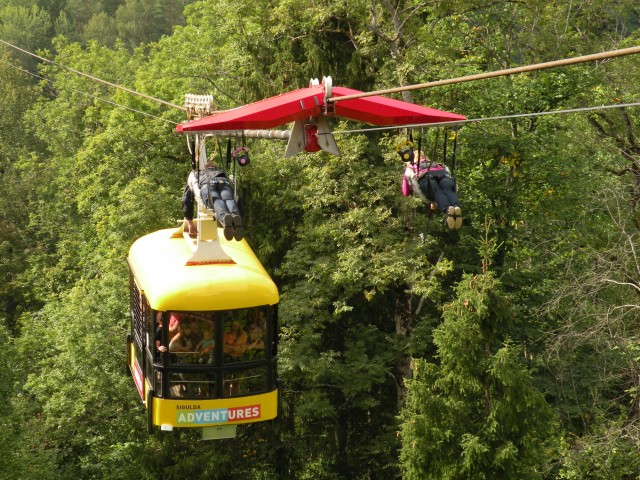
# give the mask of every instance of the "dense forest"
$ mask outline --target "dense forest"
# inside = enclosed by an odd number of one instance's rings
[[[217,109],[228,109],[308,85],[309,79],[331,76],[334,84],[367,91],[417,84],[640,45],[640,5],[634,0],[568,2],[492,0],[319,0],[0,0],[0,267],[0,479],[392,479],[631,479],[640,476],[640,112],[635,106],[579,111],[586,107],[640,103],[640,58],[634,55],[529,73],[408,91],[394,97],[469,117],[457,134],[456,174],[465,224],[452,232],[417,199],[400,194],[403,165],[395,150],[402,130],[374,130],[335,118],[331,122],[342,156],[308,152],[284,159],[285,143],[279,140],[248,140],[252,164],[237,173],[247,240],[281,290],[279,368],[283,410],[277,420],[239,427],[237,438],[205,442],[189,429],[147,434],[144,409],[131,378],[124,374],[125,339],[129,326],[127,250],[137,237],[181,222],[180,194],[191,165],[184,138],[175,133],[175,125],[186,119],[182,111],[75,74],[69,68],[180,106],[186,93],[212,94]],[[413,129],[431,156],[442,157],[444,128]],[[9,46],[6,42],[55,62],[46,62]],[[551,115],[514,116],[520,114],[571,110]]]

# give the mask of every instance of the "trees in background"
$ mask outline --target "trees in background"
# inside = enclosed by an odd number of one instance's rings
[[[497,251],[495,240],[486,237],[479,246],[483,253],[483,272],[479,274],[465,274],[455,288],[452,301],[444,305],[441,323],[433,330],[433,340],[436,350],[433,359],[415,358],[412,378],[408,382],[407,402],[402,411],[401,437],[402,441],[401,466],[404,478],[419,479],[496,478],[541,478],[547,470],[546,461],[557,440],[552,434],[556,426],[552,410],[536,383],[531,370],[531,358],[518,338],[523,325],[529,320],[516,310],[489,266],[490,257]]]
[[[624,459],[637,452],[637,108],[577,115],[518,118],[464,125],[458,132],[457,178],[466,224],[458,233],[445,232],[418,201],[400,197],[401,165],[394,150],[397,131],[335,136],[343,155],[305,154],[284,160],[284,142],[252,141],[252,166],[237,172],[248,239],[282,290],[280,368],[284,410],[277,424],[246,426],[236,440],[199,444],[193,431],[148,437],[132,380],[122,376],[122,346],[128,322],[126,251],[135,237],[180,221],[180,187],[191,165],[183,141],[171,132],[183,113],[105,87],[48,64],[38,66],[43,79],[37,86],[17,66],[14,51],[0,62],[1,259],[2,350],[3,409],[3,445],[13,445],[0,468],[21,478],[373,478],[393,477],[420,478],[623,478],[637,472],[638,464]],[[221,110],[307,85],[310,78],[332,75],[335,84],[366,90],[431,81],[637,44],[638,13],[633,2],[594,2],[578,11],[570,4],[491,2],[319,2],[146,2],[129,0],[125,2],[0,2],[0,37],[29,49],[48,48],[56,62],[180,105],[185,93],[212,93]],[[637,57],[410,93],[414,101],[478,118],[637,100]],[[443,158],[443,129],[415,129],[413,133],[433,158]],[[353,126],[334,120],[335,132]]]

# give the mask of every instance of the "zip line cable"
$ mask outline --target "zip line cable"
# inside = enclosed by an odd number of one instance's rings
[[[400,92],[446,85],[461,83],[478,80],[528,72],[593,61],[640,53],[640,46],[604,52],[566,59],[530,65],[483,73],[413,85],[389,89],[328,98],[326,102],[335,102],[339,101]]]
[[[179,106],[166,101],[149,96],[119,85],[109,82],[87,74],[66,66],[62,65],[51,60],[28,51],[14,45],[10,43],[0,39],[0,43],[4,44],[19,51],[43,61],[64,69],[97,82],[116,88],[120,89],[128,93],[140,96],[147,99],[175,108],[186,111],[186,107]]]
[[[120,104],[116,102],[99,97],[95,95],[72,88],[68,88],[69,90],[95,99],[130,111],[169,123],[177,126],[179,123],[142,111]],[[16,69],[24,73],[53,84],[54,81],[34,73],[5,61],[0,60],[0,63]]]
[[[455,121],[420,124],[416,124],[397,126],[373,127],[365,129],[359,129],[338,131],[332,132],[334,135],[339,134],[364,133],[374,131],[391,130],[401,128],[424,128],[440,126],[461,125],[469,123],[517,118],[531,117],[549,115],[576,113],[599,110],[632,107],[640,107],[640,102],[634,103],[616,104],[608,105],[576,108],[570,109],[531,113],[515,114]]]
[[[327,98],[327,102],[333,102],[366,97],[452,84],[510,75],[605,59],[612,58],[640,53],[640,46],[559,60],[495,71],[420,84],[343,96]],[[402,128],[410,128],[449,125],[459,125],[467,123],[495,120],[581,112],[588,111],[639,106],[640,103],[628,103],[593,107],[588,107],[554,111],[507,115],[473,119],[453,122],[442,122],[423,124],[402,125]],[[92,76],[32,53],[0,39],[0,43],[4,44],[24,53],[54,65],[90,79],[125,91],[165,105],[185,111],[186,108],[155,98]],[[333,132],[335,134],[360,133],[393,129],[399,126],[389,126],[387,127],[375,127],[364,129],[348,130]],[[177,123],[124,106],[83,92],[78,92],[114,105],[175,124]],[[15,66],[11,66],[31,75],[51,81]]]

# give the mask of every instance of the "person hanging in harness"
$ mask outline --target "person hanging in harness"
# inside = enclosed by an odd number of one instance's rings
[[[459,229],[462,225],[462,216],[456,189],[455,180],[446,165],[432,161],[420,150],[418,154],[419,159],[417,162],[411,161],[405,163],[405,169],[402,184],[402,192],[404,196],[415,195],[432,208],[434,202],[445,215],[445,223],[449,229]]]
[[[233,190],[225,174],[214,161],[209,161],[203,170],[197,172],[193,171],[190,173],[183,191],[182,200],[183,215],[190,235],[197,234],[196,226],[193,222],[194,192],[199,191],[200,199],[207,208],[215,212],[215,216],[222,226],[226,240],[241,241],[244,235],[244,230],[240,213],[234,198]]]

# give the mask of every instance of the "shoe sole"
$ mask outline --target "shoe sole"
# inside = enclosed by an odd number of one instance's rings
[[[455,227],[455,220],[452,216],[448,216],[447,214],[446,220],[446,224],[449,229],[454,229]]]

